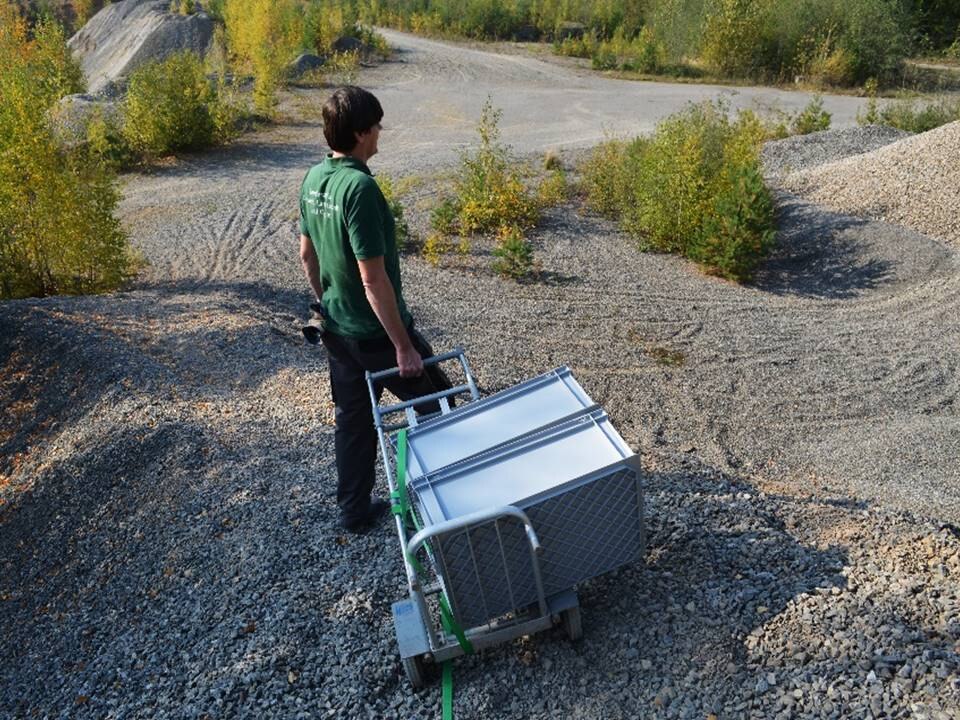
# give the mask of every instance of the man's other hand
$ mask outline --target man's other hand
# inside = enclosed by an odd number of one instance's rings
[[[418,352],[411,346],[409,349],[397,350],[397,366],[399,370],[400,377],[407,378],[420,376],[423,372],[424,367],[422,358]]]

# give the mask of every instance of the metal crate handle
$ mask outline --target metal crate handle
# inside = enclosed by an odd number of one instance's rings
[[[413,558],[422,546],[432,538],[455,532],[466,531],[475,526],[503,519],[513,519],[523,524],[530,548],[532,568],[540,612],[543,616],[547,614],[547,604],[540,566],[539,556],[543,550],[532,523],[524,512],[515,506],[501,506],[478,511],[432,525],[417,532],[408,542],[406,548],[406,558]]]

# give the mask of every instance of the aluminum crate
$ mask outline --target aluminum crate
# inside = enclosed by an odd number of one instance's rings
[[[430,419],[407,429],[407,449],[406,478],[408,483],[428,473],[434,472],[505,443],[525,437],[558,421],[576,416],[586,409],[597,407],[575,379],[568,367],[563,366],[477,401],[460,406],[448,413]]]
[[[409,487],[414,507],[425,527],[493,506],[514,506],[526,512],[544,547],[539,564],[547,595],[570,589],[578,583],[634,560],[643,553],[642,490],[637,458],[612,426],[606,414],[594,405],[514,440],[491,447],[469,458],[411,480]],[[434,545],[434,563],[446,589],[455,617],[464,626],[477,626],[536,601],[537,596],[526,537],[518,524],[495,522],[443,536]],[[498,412],[510,413],[506,402]]]

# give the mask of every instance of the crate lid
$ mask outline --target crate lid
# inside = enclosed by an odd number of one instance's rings
[[[433,524],[494,506],[513,505],[522,507],[566,491],[566,487],[587,481],[598,472],[635,455],[613,427],[604,410],[594,407],[582,410],[577,416],[555,422],[518,440],[502,444],[465,461],[447,467],[412,480],[409,485],[425,524]]]
[[[592,400],[574,378],[570,369],[564,366],[477,401],[456,408],[448,414],[435,417],[407,430],[407,482],[466,459],[509,441],[521,438],[559,420],[570,417],[593,405]]]

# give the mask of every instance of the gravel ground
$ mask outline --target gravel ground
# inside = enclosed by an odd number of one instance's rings
[[[842,212],[871,217],[909,227],[960,247],[960,120],[933,130],[904,139],[863,155],[847,158],[790,174],[783,181],[784,186],[806,198]]]
[[[870,125],[831,130],[789,137],[782,140],[769,142],[763,147],[762,158],[766,174],[774,178],[780,178],[791,173],[825,165],[848,157],[871,152],[899,140],[910,137],[911,133],[884,126]]]
[[[489,275],[487,248],[479,242],[472,258],[432,268],[413,253],[404,257],[404,282],[420,325],[438,349],[463,343],[486,393],[565,363],[645,460],[650,539],[646,559],[580,587],[585,639],[573,645],[555,630],[456,662],[458,718],[948,718],[960,718],[960,517],[957,349],[960,270],[955,249],[904,228],[826,212],[782,191],[779,247],[751,287],[712,280],[678,257],[638,254],[613,226],[566,206],[550,212],[534,239],[540,281],[517,285]],[[323,353],[302,343],[297,326],[308,295],[296,259],[294,197],[306,165],[321,153],[318,127],[307,117],[222,150],[126,179],[123,218],[152,264],[138,288],[111,296],[18,301],[0,305],[0,654],[0,718],[428,718],[439,716],[439,687],[411,692],[398,666],[389,608],[404,588],[396,542],[387,525],[364,537],[344,536],[336,527],[330,402]],[[420,179],[408,198],[412,225],[426,227],[425,200],[443,186],[448,155],[421,151],[423,138],[399,116],[374,166]],[[470,51],[449,67],[443,55],[372,70],[360,81],[413,107],[439,100],[410,74],[481,78],[505,61]],[[525,73],[526,59],[502,83],[563,91],[562,67],[552,79]],[[852,153],[850,136],[829,132],[818,139],[824,159]],[[323,93],[304,90],[286,99],[288,112],[313,108]],[[795,157],[778,149],[782,167],[810,161],[809,149],[798,144]],[[551,131],[536,128],[514,144],[530,151]],[[428,52],[411,42],[410,57]]]

